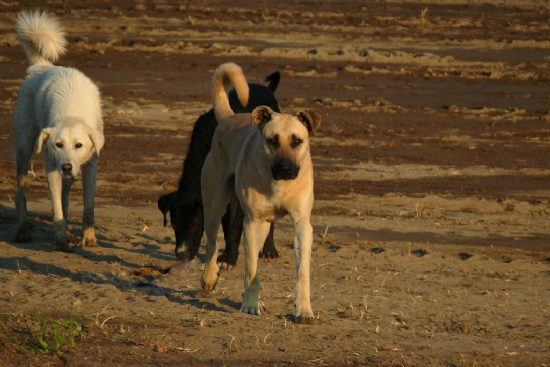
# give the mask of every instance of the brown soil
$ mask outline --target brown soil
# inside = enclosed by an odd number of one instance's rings
[[[548,98],[550,43],[547,38],[550,13],[545,3],[521,1],[451,2],[288,2],[272,3],[233,0],[195,5],[190,2],[47,1],[40,6],[56,14],[66,30],[71,45],[59,64],[79,68],[98,84],[104,99],[106,145],[100,156],[96,211],[99,248],[76,248],[73,254],[53,252],[49,201],[42,157],[35,156],[28,198],[35,238],[29,244],[15,244],[15,172],[12,151],[12,111],[28,63],[13,34],[13,20],[19,11],[37,6],[34,1],[0,2],[0,297],[0,357],[4,366],[131,366],[135,365],[224,366],[344,365],[371,366],[542,366],[550,364],[550,159],[550,116]],[[209,81],[216,66],[231,60],[242,66],[249,81],[257,82],[277,69],[283,74],[277,95],[283,112],[312,107],[323,117],[319,134],[312,138],[316,201],[312,217],[315,235],[312,269],[312,304],[318,319],[314,325],[295,324],[292,318],[295,277],[290,220],[277,221],[275,239],[281,258],[260,263],[265,313],[258,317],[239,313],[242,291],[242,257],[233,271],[223,272],[216,291],[208,296],[200,291],[200,260],[184,265],[175,261],[172,229],[162,227],[162,216],[156,206],[157,197],[175,189],[195,118],[210,108]],[[70,220],[73,233],[80,236],[82,193],[79,181],[73,188]],[[65,338],[56,347],[55,329]]]

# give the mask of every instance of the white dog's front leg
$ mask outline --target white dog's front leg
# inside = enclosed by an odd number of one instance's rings
[[[295,301],[295,317],[297,322],[309,322],[315,318],[311,307],[310,298],[310,269],[312,238],[312,228],[308,218],[300,218],[294,222],[295,227],[294,248],[296,267],[296,273],[297,279]]]
[[[74,176],[69,178],[62,178],[62,202],[63,216],[65,223],[65,233],[69,245],[73,245],[77,243],[76,239],[70,232],[68,228],[69,207],[70,197],[69,199],[70,194],[70,190],[74,181]]]
[[[97,170],[97,155],[95,155],[87,164],[82,167],[82,172],[84,204],[82,233],[81,246],[85,247],[86,246],[93,247],[97,246],[97,242],[94,230],[95,225],[94,202],[96,188]]]
[[[16,242],[25,243],[31,241],[31,225],[28,219],[26,199],[27,178],[28,180],[27,171],[20,173],[18,169],[17,177],[17,188],[15,200],[16,210],[18,221],[17,232],[15,240]],[[18,163],[18,167],[19,169],[19,161]]]
[[[262,247],[269,232],[270,226],[270,222],[260,221],[250,221],[247,216],[244,221],[243,238],[243,245],[245,253],[244,284],[245,290],[243,298],[243,302],[240,311],[246,313],[254,315],[260,315],[262,310],[259,302],[260,280],[258,272],[258,254]]]
[[[54,163],[46,162],[47,178],[52,205],[53,219],[53,225],[55,244],[54,250],[56,251],[73,252],[68,242],[66,234],[67,226],[66,219],[63,215],[62,198],[62,177],[56,169]]]
[[[67,219],[68,217],[68,211],[70,199],[70,190],[74,181],[74,177],[70,177],[72,178],[62,178],[62,208],[63,218]]]
[[[28,173],[31,157],[33,153],[33,146],[29,144],[30,138],[27,134],[33,133],[29,129],[21,127],[15,133],[15,153],[16,159],[17,185],[15,201],[16,213],[18,220],[17,232],[15,240],[17,242],[23,243],[31,241],[31,224],[28,219],[27,205],[26,200],[26,193],[28,178]],[[15,118],[17,120],[18,113]]]

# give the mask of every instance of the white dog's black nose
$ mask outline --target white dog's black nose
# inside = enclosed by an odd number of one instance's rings
[[[71,173],[72,171],[72,164],[68,163],[62,165],[62,171],[65,173]]]

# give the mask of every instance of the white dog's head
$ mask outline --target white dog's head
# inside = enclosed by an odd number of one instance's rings
[[[81,165],[89,161],[93,157],[94,153],[98,155],[104,144],[104,138],[102,134],[89,128],[80,121],[69,120],[55,127],[46,128],[41,131],[38,137],[36,147],[36,152],[40,153],[44,145],[46,148],[46,153],[51,163],[55,162],[56,168],[63,177],[75,177],[80,171]]]

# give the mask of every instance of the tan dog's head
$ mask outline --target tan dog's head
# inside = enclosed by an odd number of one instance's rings
[[[274,180],[292,180],[296,179],[300,170],[301,162],[309,158],[309,136],[315,134],[321,120],[319,115],[315,112],[310,110],[299,110],[295,115],[283,114],[275,112],[267,106],[260,106],[252,111],[252,124],[257,126],[260,130],[264,141],[264,149],[266,153],[270,158],[270,164],[273,177]]]

